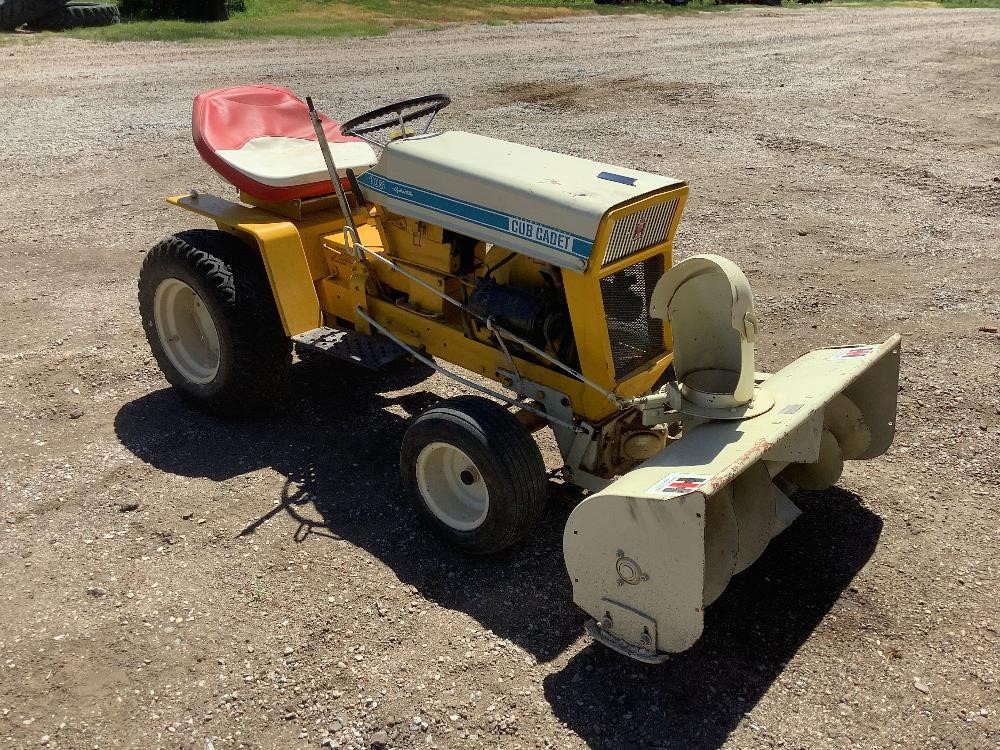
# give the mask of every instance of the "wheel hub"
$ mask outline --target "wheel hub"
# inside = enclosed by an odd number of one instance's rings
[[[455,530],[470,531],[481,525],[486,518],[489,508],[489,492],[481,473],[473,461],[464,451],[448,443],[434,442],[424,447],[416,458],[416,478],[420,492],[427,506],[436,517]]]
[[[220,363],[220,351],[219,334],[214,320],[206,304],[191,286],[177,278],[168,278],[159,283],[155,291],[153,307],[155,327],[162,346],[171,363],[186,380],[198,384],[210,383],[217,375]]]

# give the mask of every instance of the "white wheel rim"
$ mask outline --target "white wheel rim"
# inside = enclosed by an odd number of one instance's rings
[[[489,508],[489,492],[479,469],[467,454],[453,445],[442,442],[434,442],[424,447],[416,458],[416,477],[420,493],[427,506],[436,517],[451,528],[461,531],[470,531],[480,526],[486,518]]]
[[[206,304],[193,288],[177,278],[169,278],[162,281],[155,290],[153,310],[155,325],[160,342],[171,363],[184,378],[192,383],[203,384],[211,382],[218,373],[220,361],[220,346],[218,329]]]

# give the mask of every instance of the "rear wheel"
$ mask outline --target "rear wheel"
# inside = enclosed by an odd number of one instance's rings
[[[177,234],[158,243],[148,252],[139,277],[139,304],[142,323],[153,354],[164,376],[183,396],[201,408],[223,415],[245,414],[273,405],[291,365],[291,343],[284,333],[264,268],[257,250],[223,231],[194,230]]]
[[[494,402],[475,396],[463,396],[440,402],[417,417],[404,435],[401,453],[401,467],[403,482],[419,517],[433,533],[459,550],[471,554],[487,554],[499,551],[523,539],[544,510],[547,489],[544,464],[538,448],[530,434],[511,412]]]

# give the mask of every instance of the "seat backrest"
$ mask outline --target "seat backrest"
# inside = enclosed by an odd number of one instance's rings
[[[200,152],[203,146],[212,150],[241,148],[249,141],[257,137],[275,136],[311,140],[317,139],[306,104],[287,88],[267,85],[253,85],[227,88],[201,93],[195,97],[192,122],[193,135]],[[327,139],[332,142],[358,141],[356,138],[345,136],[340,132],[340,124],[320,113]]]

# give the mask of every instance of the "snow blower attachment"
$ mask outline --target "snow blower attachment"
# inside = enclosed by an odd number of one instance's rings
[[[886,450],[893,438],[899,361],[898,335],[880,344],[821,349],[806,354],[772,376],[754,371],[754,345],[758,324],[749,283],[734,263],[715,255],[695,255],[671,267],[672,244],[689,188],[680,180],[455,131],[432,132],[429,125],[450,100],[439,94],[387,105],[340,125],[279,86],[245,86],[200,94],[195,101],[193,135],[202,158],[241,191],[239,203],[195,192],[168,201],[214,220],[219,231],[194,230],[169,237],[150,251],[140,276],[139,309],[152,350],[167,379],[194,404],[219,413],[245,412],[270,401],[291,363],[292,344],[377,370],[408,354],[485,397],[465,395],[440,401],[416,417],[403,437],[400,461],[403,485],[426,528],[467,554],[489,554],[523,539],[545,507],[546,470],[532,432],[550,428],[563,458],[562,479],[593,492],[571,512],[564,534],[564,554],[575,602],[594,618],[588,628],[597,640],[633,658],[653,662],[691,646],[701,636],[703,609],[723,593],[731,577],[751,564],[799,512],[789,498],[798,489],[817,491],[838,481],[844,460],[873,458]]]
[[[893,437],[899,362],[899,336],[894,336],[881,345],[814,350],[772,376],[754,373],[753,341],[758,325],[746,276],[731,262],[718,256],[698,255],[682,261],[664,275],[653,292],[649,314],[668,320],[672,331],[675,378],[654,395],[635,400],[647,425],[679,418],[681,433],[658,454],[581,503],[571,514],[564,534],[564,554],[573,585],[575,602],[595,618],[587,629],[599,641],[634,658],[654,662],[690,647],[701,636],[703,609],[719,597],[734,574],[743,571],[761,555],[769,542],[800,514],[788,496],[798,487],[814,490],[829,488],[839,479],[844,459],[872,458],[886,451]]]

